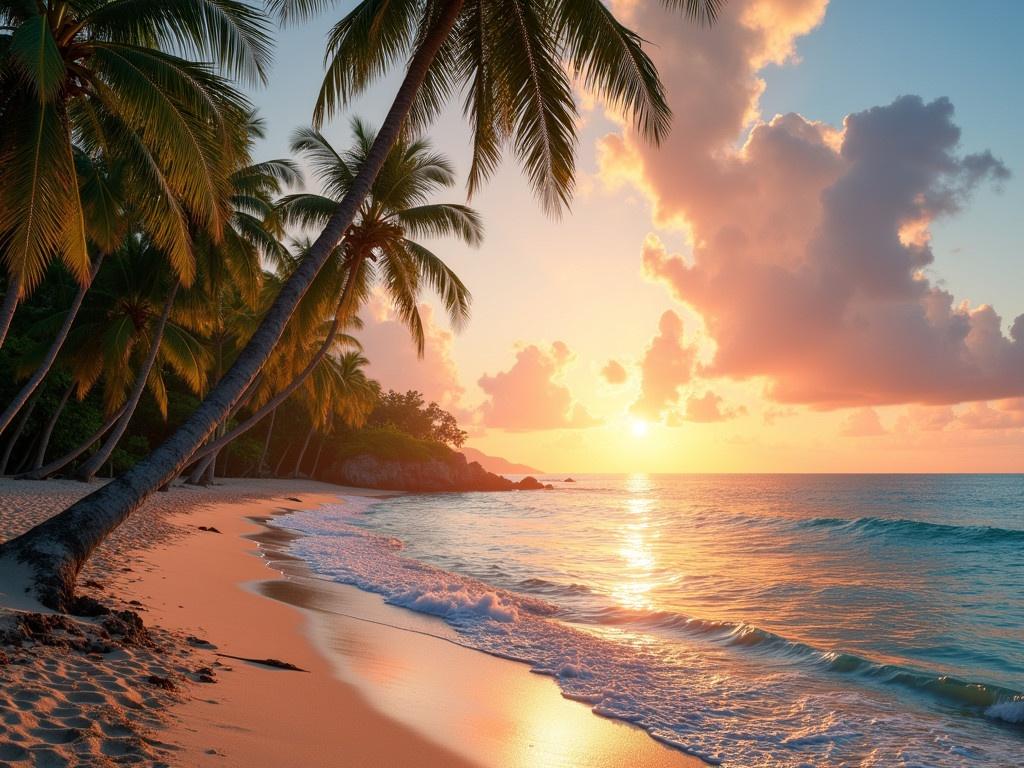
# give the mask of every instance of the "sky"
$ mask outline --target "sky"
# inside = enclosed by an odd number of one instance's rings
[[[699,27],[647,0],[613,0],[614,11],[643,36],[662,75],[674,116],[672,134],[658,147],[647,145],[591,95],[579,91],[580,136],[576,195],[571,210],[558,219],[546,217],[514,162],[507,162],[471,204],[483,215],[487,238],[479,249],[443,241],[428,243],[465,281],[474,295],[472,320],[459,334],[453,332],[427,296],[428,344],[423,360],[379,296],[363,312],[362,340],[374,375],[385,387],[418,389],[456,414],[478,449],[552,472],[873,472],[1024,471],[1024,146],[1017,46],[1024,30],[1024,4],[1016,2],[817,0],[731,0],[714,28]],[[269,126],[260,156],[287,156],[290,131],[308,123],[321,78],[324,34],[349,4],[342,3],[315,21],[281,31],[271,83],[251,95]],[[379,124],[398,86],[395,75],[383,79],[323,131],[338,148],[346,146],[351,114]],[[428,133],[460,170],[460,183],[444,199],[463,203],[469,134],[455,103]]]

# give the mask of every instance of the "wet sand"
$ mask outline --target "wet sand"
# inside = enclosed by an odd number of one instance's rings
[[[156,496],[100,555],[85,578],[104,585],[97,595],[121,606],[134,605],[160,641],[161,652],[136,648],[108,656],[89,655],[89,669],[59,664],[47,648],[34,648],[26,665],[0,665],[6,699],[0,699],[1,741],[14,733],[19,748],[8,763],[33,766],[44,755],[79,765],[136,764],[186,766],[474,766],[510,768],[570,766],[581,768],[700,766],[702,762],[659,744],[638,728],[596,716],[585,705],[562,698],[553,680],[529,673],[527,666],[460,647],[454,634],[441,620],[386,605],[379,596],[315,578],[303,564],[281,553],[292,534],[260,523],[288,509],[314,508],[344,493],[374,494],[304,481],[236,481],[204,491],[177,489]],[[26,509],[38,510],[85,491],[84,486],[6,483],[0,485],[0,532],[9,534]],[[106,734],[121,721],[129,735],[64,734],[68,742],[54,747],[55,713]],[[47,669],[46,685],[67,689],[54,700],[15,698],[19,686],[44,685],[24,677]],[[284,660],[307,671],[282,670],[218,655]],[[174,691],[163,691],[145,682],[155,668],[175,682]],[[198,526],[215,527],[220,533],[200,531]],[[15,709],[23,724],[11,725]]]

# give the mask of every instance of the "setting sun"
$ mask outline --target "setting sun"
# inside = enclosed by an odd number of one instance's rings
[[[1024,416],[1024,152],[1021,54],[1024,1],[647,0],[0,0],[0,766],[31,764],[330,768],[414,765],[418,768],[708,768],[894,765],[1024,767],[1024,589]]]

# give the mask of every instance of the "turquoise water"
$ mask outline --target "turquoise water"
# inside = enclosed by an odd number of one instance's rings
[[[720,764],[742,766],[1020,766],[1024,759],[1024,476],[582,476],[549,492],[409,496],[292,515],[284,524],[309,534],[292,546],[324,576],[381,593],[392,603],[444,617],[470,647],[521,660],[556,678],[565,695],[589,703],[601,714],[635,722],[661,740]]]

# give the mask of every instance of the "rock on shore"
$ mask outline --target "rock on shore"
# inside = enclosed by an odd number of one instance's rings
[[[537,490],[553,488],[529,476],[517,482],[489,472],[477,462],[468,462],[462,453],[454,453],[445,459],[413,460],[385,459],[367,453],[337,460],[324,471],[318,474],[318,478],[335,484],[378,489],[418,492]]]

